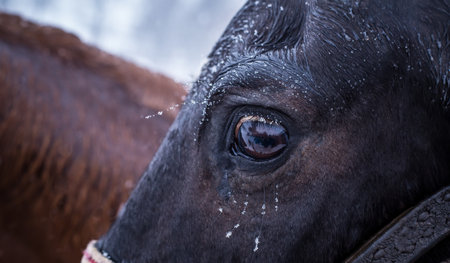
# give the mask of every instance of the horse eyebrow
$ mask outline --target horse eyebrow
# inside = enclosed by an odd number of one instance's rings
[[[276,50],[249,57],[241,58],[235,61],[231,61],[219,71],[209,85],[211,88],[207,96],[208,106],[218,94],[226,93],[230,88],[237,87],[250,89],[254,90],[263,87],[267,88],[274,87],[281,89],[290,89],[298,91],[307,90],[316,96],[322,96],[326,95],[323,90],[317,88],[306,59],[300,61],[297,57],[297,52],[294,50],[288,50],[284,51]]]
[[[291,88],[294,92],[305,94],[304,90],[312,96],[323,96],[320,91],[315,88],[313,79],[308,69],[292,61],[287,60],[278,56],[265,54],[254,57],[241,58],[230,62],[220,70],[212,81],[207,83],[197,83],[199,90],[201,86],[210,88],[207,91],[203,90],[205,98],[200,102],[196,102],[203,105],[203,114],[202,125],[208,123],[211,110],[217,106],[222,102],[222,98],[228,94],[238,93],[242,93],[242,90],[251,90],[256,91],[262,88],[261,92],[269,92],[284,91]],[[240,90],[236,92],[233,91]]]

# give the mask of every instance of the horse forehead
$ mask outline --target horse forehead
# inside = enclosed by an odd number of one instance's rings
[[[192,98],[198,103],[204,104],[206,109],[217,86],[215,82],[220,75],[229,68],[237,69],[240,64],[245,64],[263,54],[268,54],[269,59],[281,61],[297,69],[300,74],[307,73],[315,86],[323,88],[328,95],[340,93],[350,90],[344,87],[355,85],[363,86],[363,82],[367,81],[367,75],[375,75],[374,67],[381,71],[389,58],[390,41],[397,41],[394,37],[399,29],[400,18],[386,18],[386,14],[395,13],[394,8],[389,6],[381,10],[368,8],[368,2],[362,1],[249,1],[232,21],[227,29],[216,45],[198,81],[193,88]],[[329,88],[334,85],[339,86],[341,90],[334,92]],[[279,70],[275,67],[272,73],[279,74],[283,64]],[[323,77],[312,79],[311,75],[323,75]],[[381,4],[374,3],[371,7],[376,7]]]
[[[381,17],[381,12],[369,11],[361,5],[343,1],[330,2],[325,1],[249,1],[235,17],[217,43],[210,55],[209,60],[200,77],[200,83],[204,80],[211,81],[216,73],[232,64],[246,63],[246,61],[239,61],[240,58],[252,58],[264,53],[272,53],[274,58],[281,58],[277,55],[283,54],[281,60],[289,59],[289,55],[297,55],[296,60],[301,60],[310,54],[327,52],[337,48],[340,57],[345,57],[345,52],[355,49],[370,48],[373,44],[358,40],[375,40],[368,35],[370,31],[380,31],[381,24],[367,26],[374,16]],[[358,13],[357,8],[366,10]]]

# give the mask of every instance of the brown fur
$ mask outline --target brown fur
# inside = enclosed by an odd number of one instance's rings
[[[77,37],[52,27],[43,27],[23,20],[16,16],[0,14],[0,219],[0,262],[78,262],[84,245],[92,238],[96,238],[108,229],[118,210],[158,147],[177,111],[169,111],[162,115],[148,120],[142,117],[181,103],[185,91],[180,85],[161,75],[151,73],[130,63],[82,43]]]

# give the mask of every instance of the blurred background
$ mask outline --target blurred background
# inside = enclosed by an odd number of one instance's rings
[[[0,0],[0,10],[20,15],[32,21],[61,28],[78,36],[85,42],[96,46],[105,51],[122,57],[156,72],[162,73],[188,86],[195,80],[208,54],[233,16],[245,2],[244,0],[109,0]]]

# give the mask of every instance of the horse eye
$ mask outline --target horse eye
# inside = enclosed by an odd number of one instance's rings
[[[265,118],[257,116],[247,116],[240,119],[235,128],[234,137],[234,142],[232,146],[232,152],[237,155],[242,155],[258,160],[266,160],[278,156],[286,147],[288,143],[288,135],[286,129],[281,125],[275,122]]]

